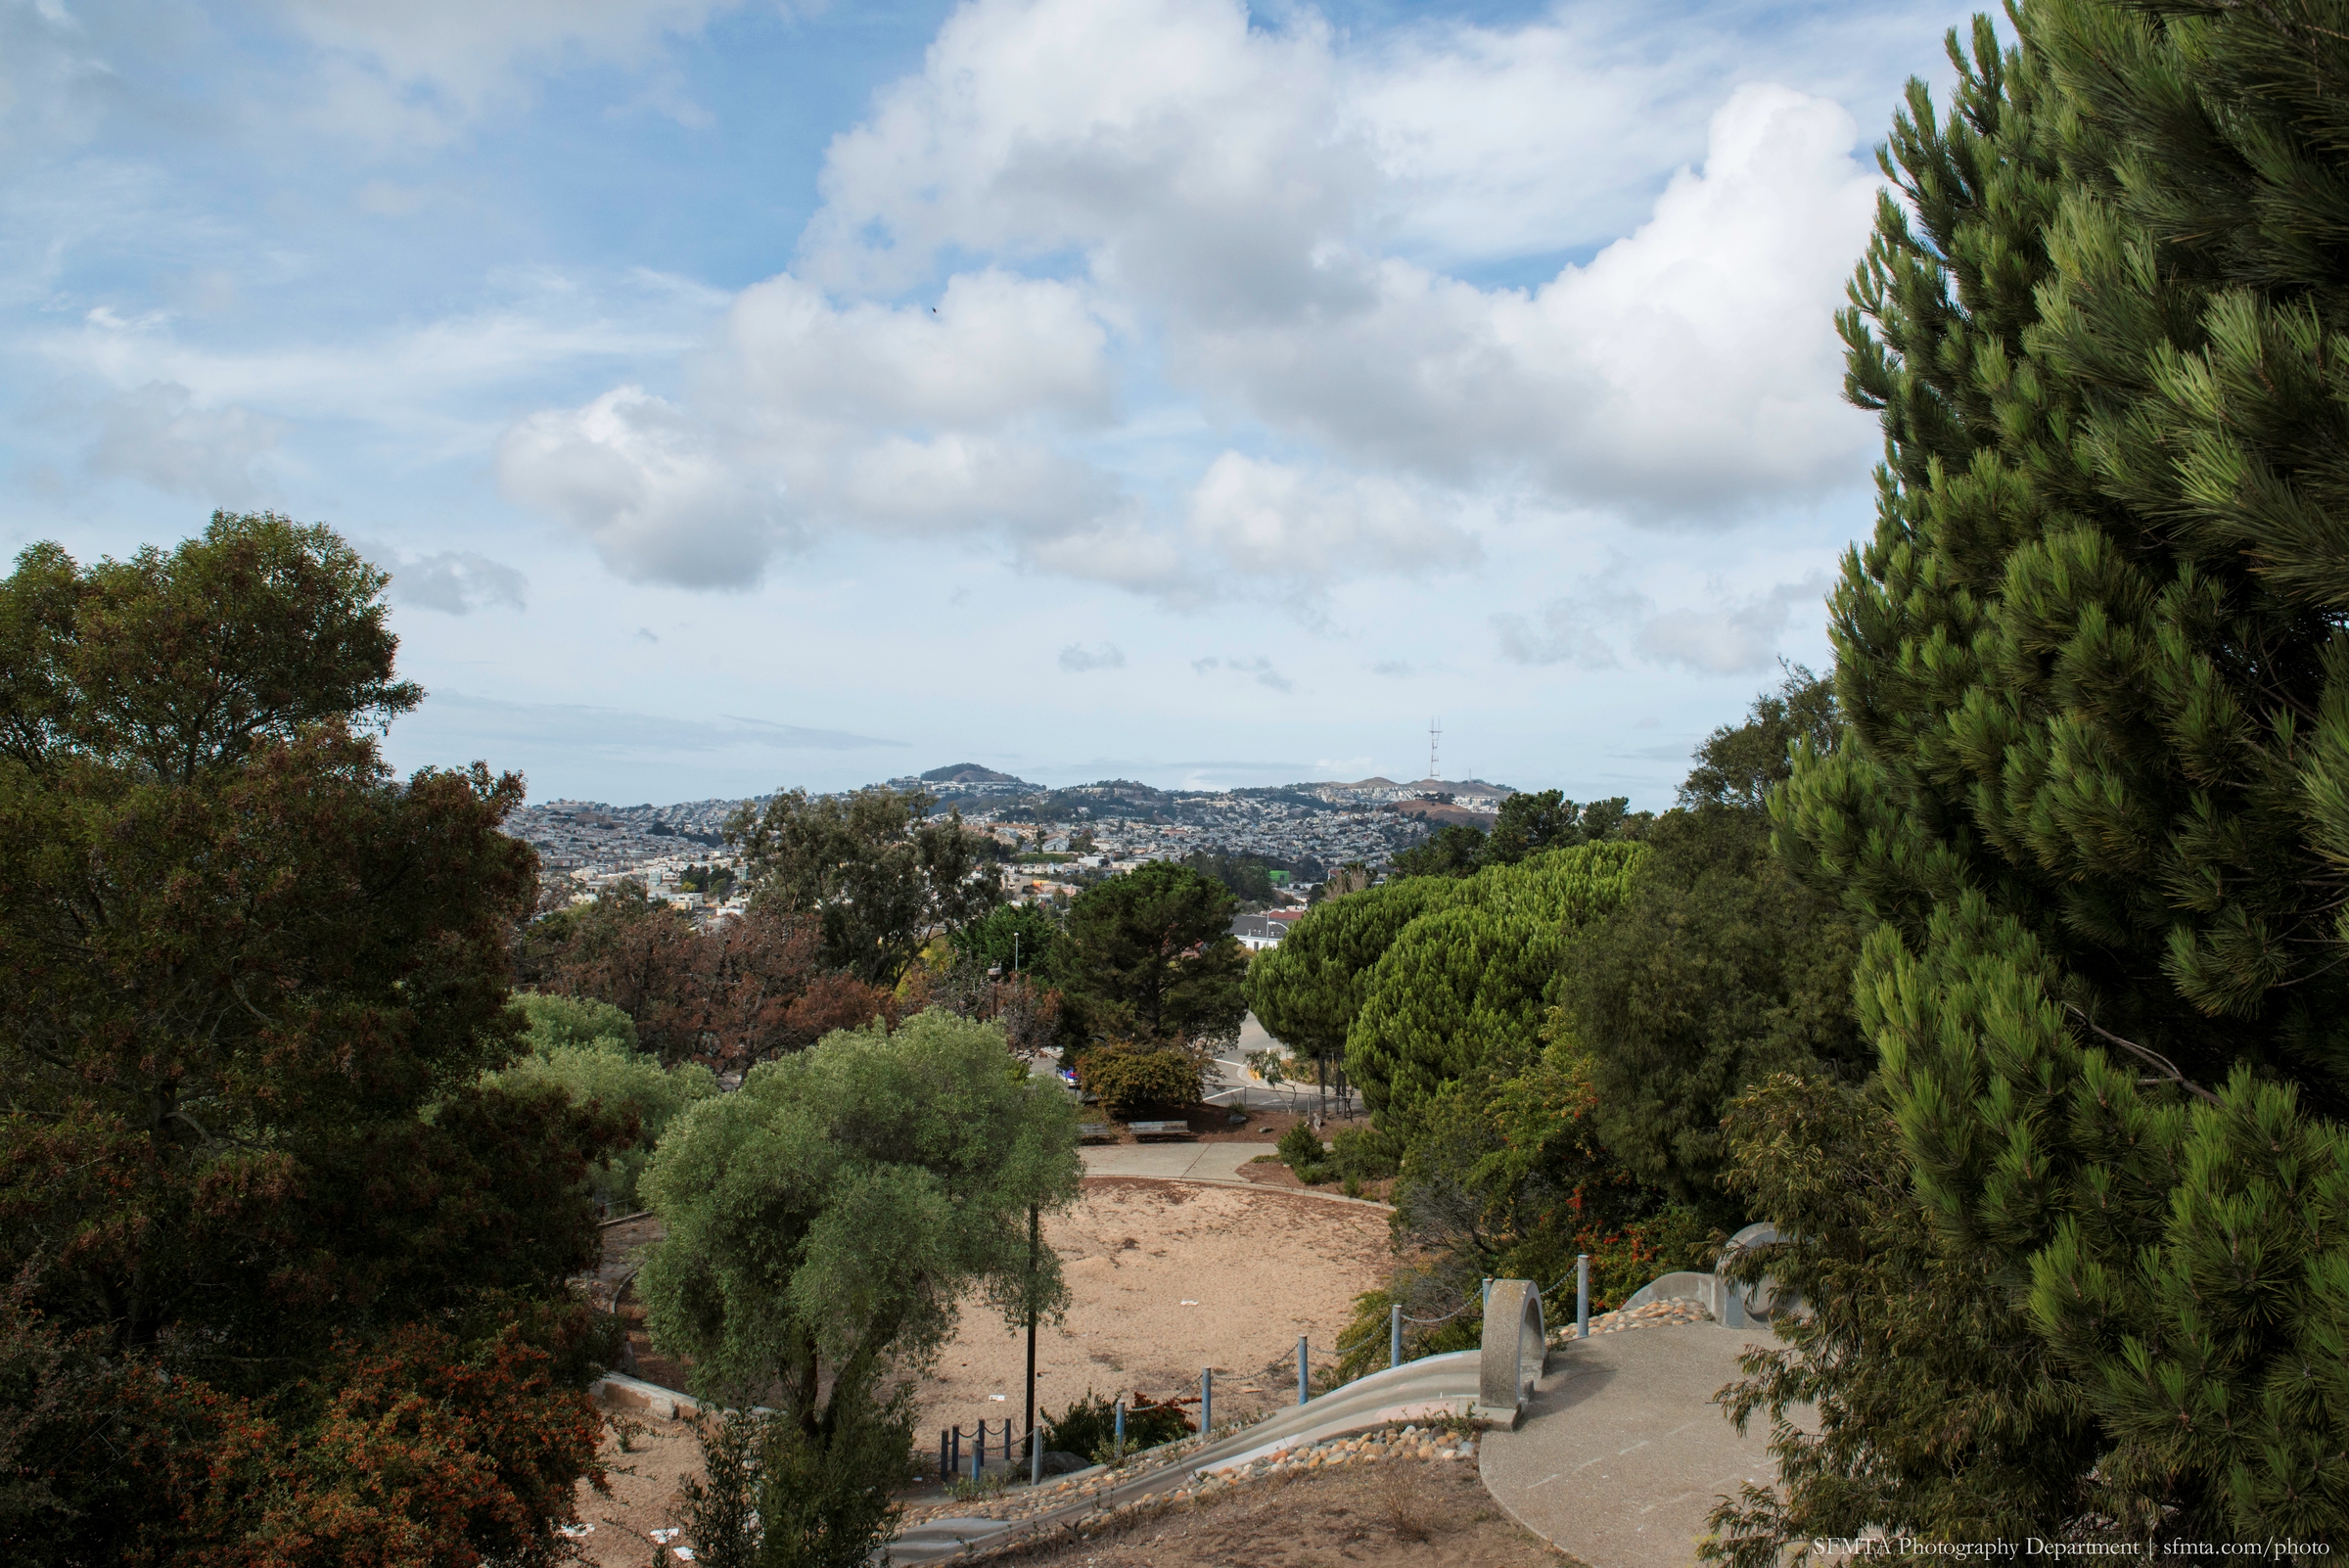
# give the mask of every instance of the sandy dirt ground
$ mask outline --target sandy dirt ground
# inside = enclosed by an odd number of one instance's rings
[[[1387,1256],[1388,1221],[1384,1212],[1287,1192],[1113,1177],[1088,1178],[1083,1199],[1073,1213],[1045,1222],[1045,1241],[1060,1254],[1073,1298],[1067,1320],[1038,1332],[1038,1409],[1055,1414],[1089,1390],[1104,1396],[1195,1397],[1201,1367],[1215,1366],[1218,1419],[1295,1402],[1294,1348],[1301,1333],[1325,1352],[1350,1315],[1353,1297],[1382,1281]],[[921,1392],[918,1437],[934,1451],[941,1426],[1023,1416],[1025,1337],[977,1308],[966,1308],[959,1331]]]
[[[642,1568],[658,1559],[674,1565],[673,1551],[658,1551],[654,1532],[674,1527],[673,1502],[684,1477],[699,1474],[699,1447],[687,1423],[638,1418],[624,1422],[608,1421],[598,1456],[608,1471],[609,1494],[599,1495],[583,1482],[578,1489],[578,1516],[584,1528],[572,1540],[582,1560],[599,1568]]]
[[[1215,1365],[1218,1420],[1293,1403],[1295,1338],[1308,1333],[1318,1353],[1328,1350],[1351,1313],[1352,1298],[1384,1278],[1388,1230],[1385,1212],[1286,1191],[1103,1176],[1086,1180],[1083,1199],[1071,1214],[1045,1222],[1044,1240],[1062,1256],[1073,1299],[1066,1321],[1038,1333],[1038,1399],[1041,1411],[1054,1414],[1091,1390],[1105,1397],[1196,1395],[1200,1367]],[[597,1527],[576,1542],[588,1561],[601,1565],[641,1564],[652,1560],[650,1531],[670,1527],[670,1502],[680,1480],[698,1467],[698,1450],[687,1425],[637,1419],[625,1453],[609,1430],[602,1456],[614,1473],[609,1498],[580,1489],[580,1518]],[[941,1426],[1021,1418],[1026,1338],[974,1305],[921,1391],[915,1452],[934,1454]],[[620,1279],[658,1227],[640,1222],[613,1228],[607,1244],[608,1272]],[[635,1348],[642,1376],[682,1388],[684,1371],[652,1355],[638,1325]],[[622,1314],[640,1320],[641,1309],[623,1297]]]
[[[1114,1523],[1090,1539],[1002,1554],[1022,1568],[1564,1568],[1574,1562],[1508,1520],[1482,1486],[1473,1463],[1441,1464],[1405,1462],[1284,1477],[1237,1487],[1219,1497],[1174,1504],[1161,1514]]]

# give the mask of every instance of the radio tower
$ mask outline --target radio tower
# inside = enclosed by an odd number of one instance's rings
[[[1440,780],[1439,764],[1440,720],[1431,718],[1430,733],[1430,761],[1428,776],[1431,781]]]

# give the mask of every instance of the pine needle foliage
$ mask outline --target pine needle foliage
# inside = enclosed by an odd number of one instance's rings
[[[2338,1127],[2349,1100],[2349,271],[2339,214],[2349,210],[2349,19],[2340,5],[2037,0],[2012,9],[2013,49],[1978,22],[1946,118],[1914,83],[1882,159],[1893,184],[1843,318],[1850,396],[1880,414],[1886,438],[1873,539],[1849,555],[1833,603],[1837,690],[1851,744],[1804,759],[1777,806],[1780,851],[1876,919],[1855,985],[1917,1196],[1955,1259],[1969,1261],[2050,1350],[2045,1397],[2012,1406],[2010,1441],[2063,1459],[2061,1488],[2036,1479],[2013,1495],[2045,1538],[2327,1540],[2349,1533],[2349,1159]],[[1957,1387],[2000,1387],[1999,1332],[1934,1349]],[[1960,1539],[1989,1525],[1895,1492],[1875,1522]],[[1793,1479],[1796,1493],[1850,1482],[1850,1469]]]

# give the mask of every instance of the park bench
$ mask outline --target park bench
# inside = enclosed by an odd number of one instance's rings
[[[1195,1136],[1186,1121],[1137,1121],[1127,1124],[1128,1130],[1139,1137],[1188,1137]]]
[[[1085,1122],[1080,1124],[1081,1141],[1115,1140],[1118,1134],[1118,1129],[1113,1124]]]

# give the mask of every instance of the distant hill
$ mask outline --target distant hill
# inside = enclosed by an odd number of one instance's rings
[[[1298,786],[1303,789],[1327,788],[1367,792],[1405,789],[1421,795],[1448,794],[1459,799],[1488,800],[1503,799],[1518,792],[1511,787],[1495,785],[1480,779],[1453,781],[1426,778],[1405,784],[1379,775],[1352,782],[1335,781]]]
[[[1024,782],[1015,776],[990,769],[974,762],[965,762],[933,769],[918,775],[921,780],[928,783],[980,784],[1016,784]]]

